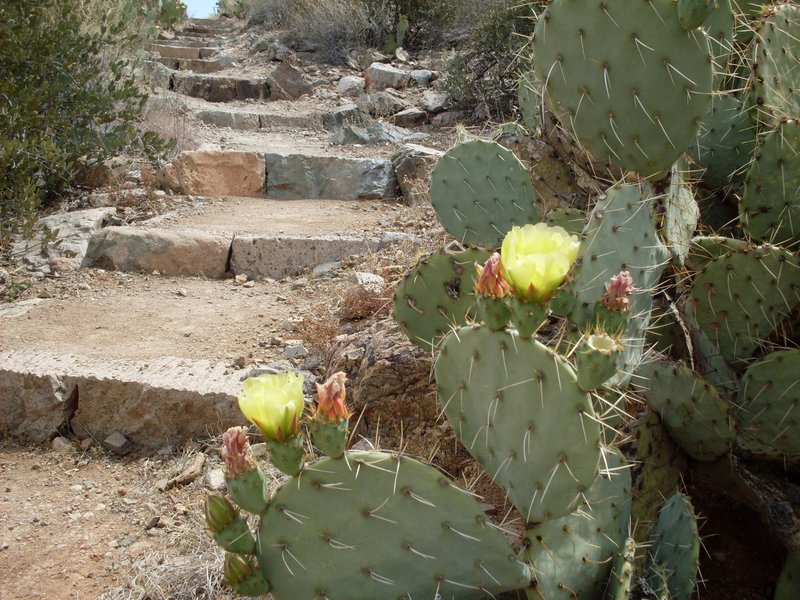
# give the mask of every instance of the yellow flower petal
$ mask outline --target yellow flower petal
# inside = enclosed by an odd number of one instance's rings
[[[296,434],[305,404],[302,390],[304,377],[295,373],[283,373],[281,374],[266,374],[243,381],[243,394],[238,397],[240,409],[246,418],[260,429],[267,440],[282,441]]]
[[[552,293],[564,280],[578,254],[579,244],[578,238],[567,233],[563,228],[555,226],[551,227],[543,223],[514,227],[503,240],[501,252],[503,269],[506,277],[518,297],[530,302],[539,303],[546,301]]]

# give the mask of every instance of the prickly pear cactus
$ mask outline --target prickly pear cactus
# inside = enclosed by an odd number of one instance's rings
[[[512,152],[494,142],[479,140],[472,140],[454,146],[440,158],[431,176],[430,199],[439,220],[448,233],[464,244],[493,248],[499,247],[504,235],[514,226],[537,222],[536,197],[528,170]]]
[[[657,573],[666,573],[670,597],[676,600],[689,600],[695,588],[699,558],[700,542],[697,526],[697,521],[693,507],[688,497],[680,493],[676,493],[668,499],[659,512],[659,518],[653,531],[651,545],[649,549],[649,566]],[[657,581],[652,581],[651,587],[658,589]],[[660,576],[655,580],[661,580]]]
[[[652,301],[652,290],[659,280],[669,257],[668,251],[658,238],[653,210],[653,202],[647,190],[643,192],[638,185],[621,185],[609,189],[605,198],[598,201],[591,213],[584,231],[577,261],[571,275],[570,289],[576,301],[569,315],[569,321],[581,329],[590,325],[594,309],[600,302],[606,290],[606,282],[622,271],[629,271],[636,289],[630,300],[630,319],[623,336],[625,342],[618,375],[612,379],[612,383],[623,383],[639,362],[643,348],[644,335],[649,323]]]
[[[518,101],[525,126],[531,134],[535,134],[538,130],[541,124],[541,92],[539,83],[534,71],[529,71],[520,77],[518,92]]]
[[[394,297],[394,316],[411,341],[425,350],[430,350],[453,328],[466,324],[470,315],[475,311],[474,285],[476,277],[475,263],[483,264],[490,255],[488,251],[473,249],[457,252],[451,252],[444,249],[423,258],[405,276],[396,289]]]
[[[635,559],[636,543],[633,538],[627,538],[624,543],[621,551],[616,552],[605,596],[606,600],[628,600],[633,586],[635,567],[634,563]]]
[[[765,245],[724,255],[709,262],[695,278],[691,287],[691,299],[694,304],[694,314],[700,328],[716,346],[720,354],[730,363],[749,359],[764,340],[768,339],[798,304],[800,289],[800,264],[793,254],[781,248]]]
[[[727,453],[735,436],[729,413],[729,403],[721,397],[717,389],[687,367],[672,362],[664,357],[656,357],[652,360],[645,361],[640,365],[635,379],[637,387],[650,406],[660,417],[675,441],[694,459],[707,461],[713,460]]]
[[[676,264],[682,267],[689,252],[691,242],[698,225],[700,211],[691,189],[686,180],[688,173],[688,166],[685,160],[680,160],[673,166],[668,190],[664,200],[664,216],[662,234]]]
[[[690,149],[690,153],[697,164],[705,170],[700,177],[707,186],[720,187],[741,181],[744,177],[756,145],[756,135],[755,126],[750,112],[745,104],[733,93],[713,97],[708,110],[703,119],[697,139]]]
[[[300,476],[290,480],[278,490],[260,521],[257,551],[262,571],[276,600],[343,598],[350,600],[395,600],[399,598],[480,598],[527,586],[530,576],[528,568],[519,560],[501,532],[489,520],[475,500],[436,469],[401,455],[376,452],[348,452],[343,459],[324,458],[308,465]]]
[[[551,520],[528,529],[525,535],[523,557],[532,565],[535,581],[528,593],[529,598],[539,600],[577,599],[594,600],[600,597],[606,584],[614,556],[623,552],[630,517],[631,483],[630,470],[619,450],[607,450],[600,477],[585,494],[585,504],[568,516]]]
[[[740,204],[740,223],[752,239],[773,243],[791,245],[800,240],[800,122],[788,121],[781,124],[765,138],[759,146],[747,174]]]
[[[492,331],[485,327],[466,327],[452,332],[445,338],[434,367],[439,399],[450,424],[466,448],[482,465],[492,479],[504,489],[527,523],[537,523],[567,515],[581,502],[583,493],[592,485],[598,472],[600,429],[588,395],[578,388],[575,373],[565,360],[535,340],[523,340],[513,333]]]
[[[546,103],[580,144],[595,156],[647,176],[662,177],[695,137],[712,91],[712,60],[704,33],[697,29],[687,32],[680,26],[675,5],[671,0],[648,0],[640,3],[623,0],[554,0],[537,22],[534,37],[534,70],[543,82],[543,92]]]
[[[782,118],[795,118],[800,116],[800,73],[797,66],[800,59],[800,8],[794,2],[774,5],[757,29],[756,59],[754,65],[756,102],[760,113],[759,117],[774,125],[778,124]]]
[[[714,11],[716,2],[715,0],[678,0],[677,5],[678,18],[681,25],[687,31],[698,27],[704,24]]]
[[[800,433],[798,429],[800,418],[800,350],[793,349],[774,352],[748,367],[742,380],[737,401],[737,414],[740,421],[738,425],[741,442],[758,454],[776,458],[792,458],[800,456]]]

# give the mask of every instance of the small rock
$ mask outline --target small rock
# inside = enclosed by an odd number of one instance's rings
[[[145,530],[148,530],[153,528],[156,527],[159,521],[160,517],[157,515],[150,518],[145,525]]]
[[[391,116],[409,107],[409,103],[398,91],[391,89],[375,92],[361,96],[356,101],[356,105],[364,112],[377,117],[386,117]]]
[[[86,438],[80,441],[79,448],[83,451],[85,451],[89,449],[93,446],[94,442],[95,441],[91,438]]]
[[[161,515],[158,519],[157,523],[156,523],[155,527],[159,529],[172,528],[175,524],[175,520],[165,515]]]
[[[51,450],[58,452],[70,452],[74,450],[74,447],[71,442],[67,439],[63,437],[55,437],[51,442]]]
[[[409,74],[410,82],[420,88],[427,88],[432,80],[434,76],[433,72],[427,69],[421,69],[417,70],[412,70]]]
[[[410,107],[397,113],[391,119],[394,124],[400,127],[408,127],[422,125],[427,119],[427,112],[415,107]]]
[[[448,94],[433,90],[428,90],[423,93],[420,105],[423,109],[431,113],[438,113],[444,111],[445,108],[449,100]]]
[[[237,274],[234,279],[234,285],[242,285],[248,281],[248,276],[245,274]]]
[[[336,87],[336,91],[342,96],[349,97],[356,97],[365,92],[365,80],[363,77],[353,76],[346,76],[341,78]]]
[[[302,288],[308,285],[308,278],[306,277],[301,277],[296,279],[291,282],[291,286],[293,289],[297,289]]]
[[[408,79],[408,74],[402,70],[386,64],[374,62],[364,71],[366,86],[370,91],[380,91],[389,88],[400,89],[406,86]]]
[[[117,431],[108,436],[102,443],[103,448],[111,452],[120,456],[127,455],[132,449],[132,444],[124,435]]]
[[[396,59],[401,62],[406,63],[411,63],[411,56],[404,48],[400,47],[395,50],[394,54]]]
[[[211,469],[206,472],[203,478],[203,486],[213,491],[223,491],[226,487],[226,483],[224,470],[218,468],[216,469]]]
[[[188,293],[186,289],[185,288],[181,288],[176,292],[178,296],[185,297],[187,297]]]
[[[317,266],[313,269],[312,274],[317,277],[328,275],[342,267],[341,266],[341,261],[333,261],[321,264]]]
[[[234,367],[239,368],[243,368],[245,367],[247,363],[247,359],[243,356],[239,356],[234,360],[233,365]]]
[[[351,282],[364,289],[376,295],[381,294],[385,286],[385,279],[381,276],[376,274],[363,272],[354,272],[350,278]]]
[[[465,111],[453,110],[455,111],[447,111],[434,115],[431,120],[431,125],[438,127],[447,127],[454,126],[465,119],[469,117],[469,113]]]
[[[84,282],[80,282],[77,287],[82,290],[87,290],[85,291],[91,290],[91,286],[88,283]]]
[[[244,288],[254,288],[256,284],[255,281],[251,280],[246,282],[241,286]]]
[[[365,124],[369,119],[368,115],[360,108],[354,104],[346,104],[326,113],[323,113],[321,118],[323,127],[326,131],[331,131],[345,124],[352,124],[361,125]]]
[[[298,358],[303,357],[308,355],[308,350],[300,343],[295,343],[287,346],[284,350],[284,355],[286,359]]]

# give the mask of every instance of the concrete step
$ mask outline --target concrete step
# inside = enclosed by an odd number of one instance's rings
[[[162,58],[181,59],[189,59],[193,60],[202,59],[206,59],[212,56],[218,52],[218,48],[213,48],[193,46],[166,45],[162,43],[153,43],[148,46],[148,51],[159,54]]]
[[[208,74],[217,72],[222,69],[219,60],[175,58],[167,57],[155,57],[156,61],[173,70],[178,71],[191,71],[200,74]]]
[[[298,152],[284,151],[273,146],[273,152],[258,152],[233,150],[217,151],[187,151],[182,153],[162,173],[162,185],[183,194],[206,195],[265,196],[272,199],[291,200],[301,199],[344,200],[395,199],[399,194],[393,164],[389,158],[366,158],[332,155],[321,149],[316,152]],[[268,135],[264,134],[259,141],[270,147]]]
[[[243,422],[235,399],[240,392],[243,373],[230,369],[224,363],[168,357],[142,362],[135,362],[87,357],[74,354],[32,350],[16,350],[0,353],[0,435],[41,443],[68,426],[80,437],[90,436],[100,442],[113,432],[120,432],[139,448],[152,450],[198,437],[221,432],[227,427]]]
[[[91,237],[82,266],[127,272],[159,273],[171,276],[201,276],[211,278],[223,278],[245,273],[251,279],[280,279],[323,264],[342,260],[347,257],[377,251],[389,245],[406,241],[413,242],[413,237],[400,233],[384,232],[379,220],[386,209],[382,203],[357,203],[313,201],[279,202],[263,199],[241,198],[234,201],[218,201],[200,214],[176,215],[169,219],[158,219],[157,226],[109,227],[100,230]]]
[[[172,40],[158,40],[150,45],[165,46],[192,47],[213,50],[218,50],[221,46],[221,42],[212,40],[195,40],[184,38],[179,38]]]

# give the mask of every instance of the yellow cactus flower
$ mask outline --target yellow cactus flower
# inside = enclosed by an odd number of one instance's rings
[[[518,298],[534,303],[546,302],[563,281],[577,257],[579,246],[578,238],[560,227],[539,223],[513,227],[503,240],[501,252],[503,271]]]
[[[304,409],[303,384],[303,375],[292,373],[282,373],[280,374],[266,374],[246,379],[243,383],[243,393],[238,399],[240,409],[246,418],[260,429],[265,439],[282,443],[297,434],[300,420]]]

